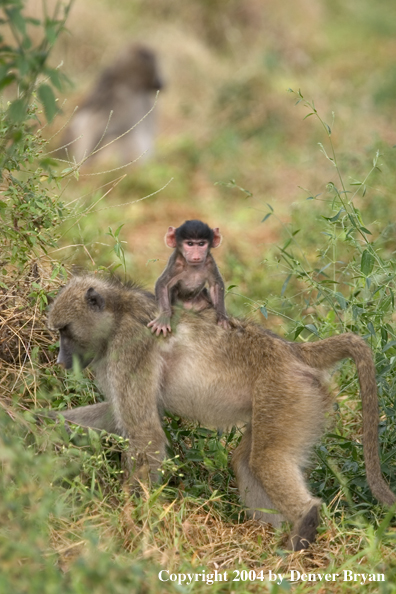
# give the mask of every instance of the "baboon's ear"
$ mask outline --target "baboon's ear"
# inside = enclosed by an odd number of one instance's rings
[[[213,238],[211,247],[213,248],[217,248],[221,243],[222,239],[222,237],[219,231],[219,229],[218,227],[213,229]]]
[[[176,237],[176,228],[171,226],[170,226],[165,236],[165,242],[168,247],[172,248],[176,248],[177,244]]]
[[[93,287],[90,287],[87,291],[85,297],[85,299],[89,307],[93,310],[97,311],[101,311],[104,309],[105,305],[105,301],[104,297],[97,292]]]

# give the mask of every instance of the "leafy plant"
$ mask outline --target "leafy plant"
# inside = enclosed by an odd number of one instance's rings
[[[124,225],[122,224],[117,228],[114,233],[111,227],[109,227],[109,232],[105,234],[108,235],[114,239],[115,243],[113,250],[117,257],[121,262],[112,269],[115,270],[120,266],[122,266],[124,273],[124,280],[127,281],[127,275],[125,255],[125,251],[122,243],[127,243],[122,241],[121,241],[119,236],[121,230]]]
[[[0,91],[10,90],[12,95],[6,106],[2,106],[2,133],[0,137],[0,166],[9,170],[14,168],[19,169],[18,165],[20,161],[18,157],[19,145],[26,143],[27,125],[31,126],[38,120],[37,111],[31,105],[34,95],[43,107],[47,121],[51,122],[58,111],[53,87],[60,91],[65,77],[58,69],[48,66],[48,58],[54,43],[63,29],[71,6],[70,2],[64,5],[59,1],[55,4],[53,14],[49,14],[44,2],[44,16],[42,20],[26,16],[23,12],[26,4],[21,0],[2,0],[0,6],[2,13],[0,23],[8,34],[5,38],[0,35]],[[36,44],[32,29],[42,29],[42,39]]]
[[[55,5],[53,15],[49,15],[44,5],[44,17],[41,21],[24,15],[25,4],[19,0],[4,0],[1,4],[3,17],[0,21],[5,32],[0,49],[0,86],[3,96],[0,112],[0,165],[2,173],[2,195],[0,201],[0,217],[2,221],[1,256],[2,271],[4,280],[0,281],[3,288],[9,286],[4,277],[12,275],[15,268],[19,273],[31,259],[38,259],[48,252],[48,248],[56,246],[57,236],[56,229],[67,212],[59,196],[58,180],[53,169],[54,162],[44,155],[46,142],[42,137],[39,106],[43,106],[47,121],[51,121],[57,111],[52,85],[59,90],[63,77],[57,70],[48,65],[48,57],[54,42],[63,28],[71,3],[62,6],[60,2]],[[35,286],[31,297],[39,298],[43,306],[46,300],[41,287]],[[33,30],[42,30],[42,40],[35,44]]]
[[[288,309],[293,313],[287,317],[289,335],[294,340],[308,340],[313,336],[324,338],[340,332],[351,331],[362,335],[374,350],[381,411],[380,436],[383,472],[396,490],[396,468],[393,462],[396,451],[396,411],[395,407],[396,389],[396,338],[392,320],[394,308],[396,268],[392,257],[384,253],[381,234],[374,236],[356,203],[356,196],[365,197],[369,189],[369,177],[379,170],[380,155],[377,150],[367,174],[360,179],[352,179],[349,184],[345,184],[332,139],[332,126],[326,123],[316,109],[314,102],[308,102],[298,90],[297,104],[301,103],[310,110],[306,118],[315,116],[325,133],[329,149],[319,142],[320,150],[332,166],[336,179],[327,183],[323,193],[309,193],[307,200],[323,203],[327,209],[318,221],[317,246],[313,254],[298,238],[299,229],[284,227],[288,237],[280,248],[280,259],[283,263],[286,277],[278,301],[282,304],[281,315]],[[339,490],[339,477],[343,475],[346,487],[356,504],[369,510],[374,502],[366,483],[361,445],[354,436],[354,425],[359,432],[360,419],[355,419],[355,406],[344,406],[335,429],[317,449],[319,463],[311,478],[314,489],[331,502]],[[339,392],[355,400],[359,389],[354,365],[346,364],[342,369]],[[263,222],[275,216],[274,209],[270,205]],[[272,309],[266,303],[264,315]]]

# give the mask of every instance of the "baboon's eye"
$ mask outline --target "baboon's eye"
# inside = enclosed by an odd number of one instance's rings
[[[71,332],[70,327],[69,325],[65,325],[64,327],[58,329],[59,333],[63,336],[69,338],[71,338]]]
[[[100,294],[92,287],[90,287],[87,291],[85,297],[85,299],[87,303],[90,308],[96,311],[101,311],[104,309],[105,305],[105,301],[104,297]]]

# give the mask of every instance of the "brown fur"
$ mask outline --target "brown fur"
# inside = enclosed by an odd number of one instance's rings
[[[357,363],[363,403],[364,448],[369,484],[378,501],[391,505],[396,499],[381,475],[379,460],[377,427],[378,411],[374,369],[370,350],[361,338],[348,334],[309,344],[290,343],[248,321],[232,320],[230,331],[215,324],[216,312],[211,308],[198,313],[180,309],[178,326],[169,339],[153,337],[145,325],[155,315],[155,302],[138,288],[128,289],[88,276],[73,279],[60,293],[51,307],[48,322],[51,329],[61,329],[61,347],[59,360],[70,360],[62,350],[69,349],[82,357],[85,352],[94,369],[99,386],[108,399],[108,411],[104,403],[66,412],[64,416],[70,421],[102,428],[106,426],[105,415],[109,420],[108,427],[130,439],[131,468],[149,468],[152,480],[157,480],[160,461],[164,458],[166,439],[160,422],[164,410],[215,427],[226,427],[239,422],[247,422],[247,428],[233,458],[233,464],[242,498],[253,516],[279,526],[283,518],[293,522],[291,545],[296,551],[307,546],[315,537],[320,501],[309,493],[302,473],[312,447],[321,436],[331,399],[320,370],[343,358],[352,356]]]

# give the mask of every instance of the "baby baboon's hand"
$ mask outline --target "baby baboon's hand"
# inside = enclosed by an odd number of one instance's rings
[[[165,314],[160,314],[159,316],[147,324],[148,327],[152,329],[152,334],[154,331],[158,337],[162,331],[165,337],[167,332],[171,332],[170,316]]]
[[[217,324],[222,327],[226,330],[230,329],[231,326],[230,325],[229,319],[226,317],[222,317],[218,318]]]

